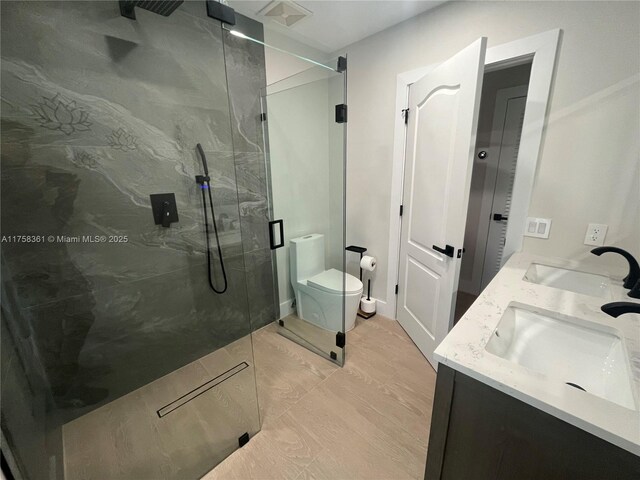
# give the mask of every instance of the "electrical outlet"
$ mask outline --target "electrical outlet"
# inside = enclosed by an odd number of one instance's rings
[[[585,245],[598,246],[603,246],[605,239],[608,227],[608,225],[602,224],[589,224],[586,233],[584,243]]]
[[[528,217],[524,234],[525,236],[548,239],[551,225],[551,219]]]

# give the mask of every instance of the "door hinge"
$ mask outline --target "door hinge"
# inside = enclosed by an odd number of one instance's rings
[[[344,348],[345,346],[345,334],[342,332],[337,332],[336,335],[336,346],[340,348]]]
[[[400,205],[399,214],[399,216],[402,216],[403,214],[403,205]]]
[[[263,112],[263,113],[260,114],[260,121],[264,122],[265,121],[267,120],[267,114]]]
[[[340,104],[335,106],[335,122],[338,123],[347,123],[347,105],[345,104]]]
[[[399,286],[397,283],[395,286],[395,292],[396,296],[398,294]]]
[[[402,114],[404,119],[404,123],[407,124],[408,124],[409,108],[406,108],[402,110]]]

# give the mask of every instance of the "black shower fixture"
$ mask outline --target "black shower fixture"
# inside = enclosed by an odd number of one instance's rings
[[[165,16],[171,15],[185,0],[119,0],[120,11],[121,15],[133,20],[137,19],[136,18],[134,7],[138,7]]]
[[[217,0],[206,0],[207,11],[207,15],[210,17],[220,21],[229,25],[235,25],[235,13],[234,9],[228,6]]]
[[[136,21],[135,6],[164,16],[170,16],[185,0],[119,0],[120,15]],[[229,25],[235,25],[235,10],[219,0],[205,0],[207,12],[208,16]]]
[[[150,198],[155,225],[161,225],[166,228],[170,227],[170,224],[179,221],[177,209],[177,205],[174,193],[166,193],[162,194],[151,194]]]
[[[218,228],[211,190],[210,178],[205,153],[200,143],[195,146],[202,161],[204,175],[196,175],[195,179],[201,190],[202,196],[206,245],[207,267],[208,280],[210,288],[217,294],[222,294],[228,289],[228,282],[218,232]],[[207,195],[205,195],[205,190],[207,191],[212,220],[212,224],[215,237],[219,264],[223,280],[223,286],[220,290],[215,287],[213,282],[209,227],[207,209]]]

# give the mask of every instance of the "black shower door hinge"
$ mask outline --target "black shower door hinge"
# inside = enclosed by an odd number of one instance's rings
[[[340,348],[344,348],[345,346],[345,333],[341,332],[337,332],[336,335],[336,346]]]
[[[340,73],[346,71],[347,69],[347,58],[343,56],[339,56],[337,62],[337,66],[336,71]]]
[[[229,25],[235,25],[236,23],[235,10],[227,5],[217,0],[207,0],[206,3],[207,15],[210,17],[220,21]]]
[[[402,115],[404,119],[404,123],[407,124],[408,124],[409,108],[406,108],[402,110]]]
[[[402,216],[403,214],[403,205],[400,205],[399,212],[399,216]]]
[[[345,104],[340,104],[335,106],[335,122],[338,123],[347,123],[347,105]]]
[[[263,122],[267,120],[267,114],[265,113],[261,113],[260,116],[260,120]]]
[[[238,444],[240,449],[242,447],[245,445],[249,442],[250,438],[249,434],[248,432],[244,432],[238,439]]]
[[[397,283],[395,286],[395,292],[396,296],[398,294],[399,286]]]

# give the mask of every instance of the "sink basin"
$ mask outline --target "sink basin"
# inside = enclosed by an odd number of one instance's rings
[[[538,313],[523,307],[510,306],[506,310],[486,346],[488,352],[556,380],[561,384],[571,383],[573,387],[582,389],[587,392],[632,410],[636,409],[633,393],[631,377],[625,350],[620,338],[614,334],[579,324],[581,320],[567,318],[551,313]]]
[[[539,284],[551,287],[606,299],[611,299],[610,282],[607,276],[550,266],[536,263],[532,263],[524,276],[524,280],[530,282]]]

